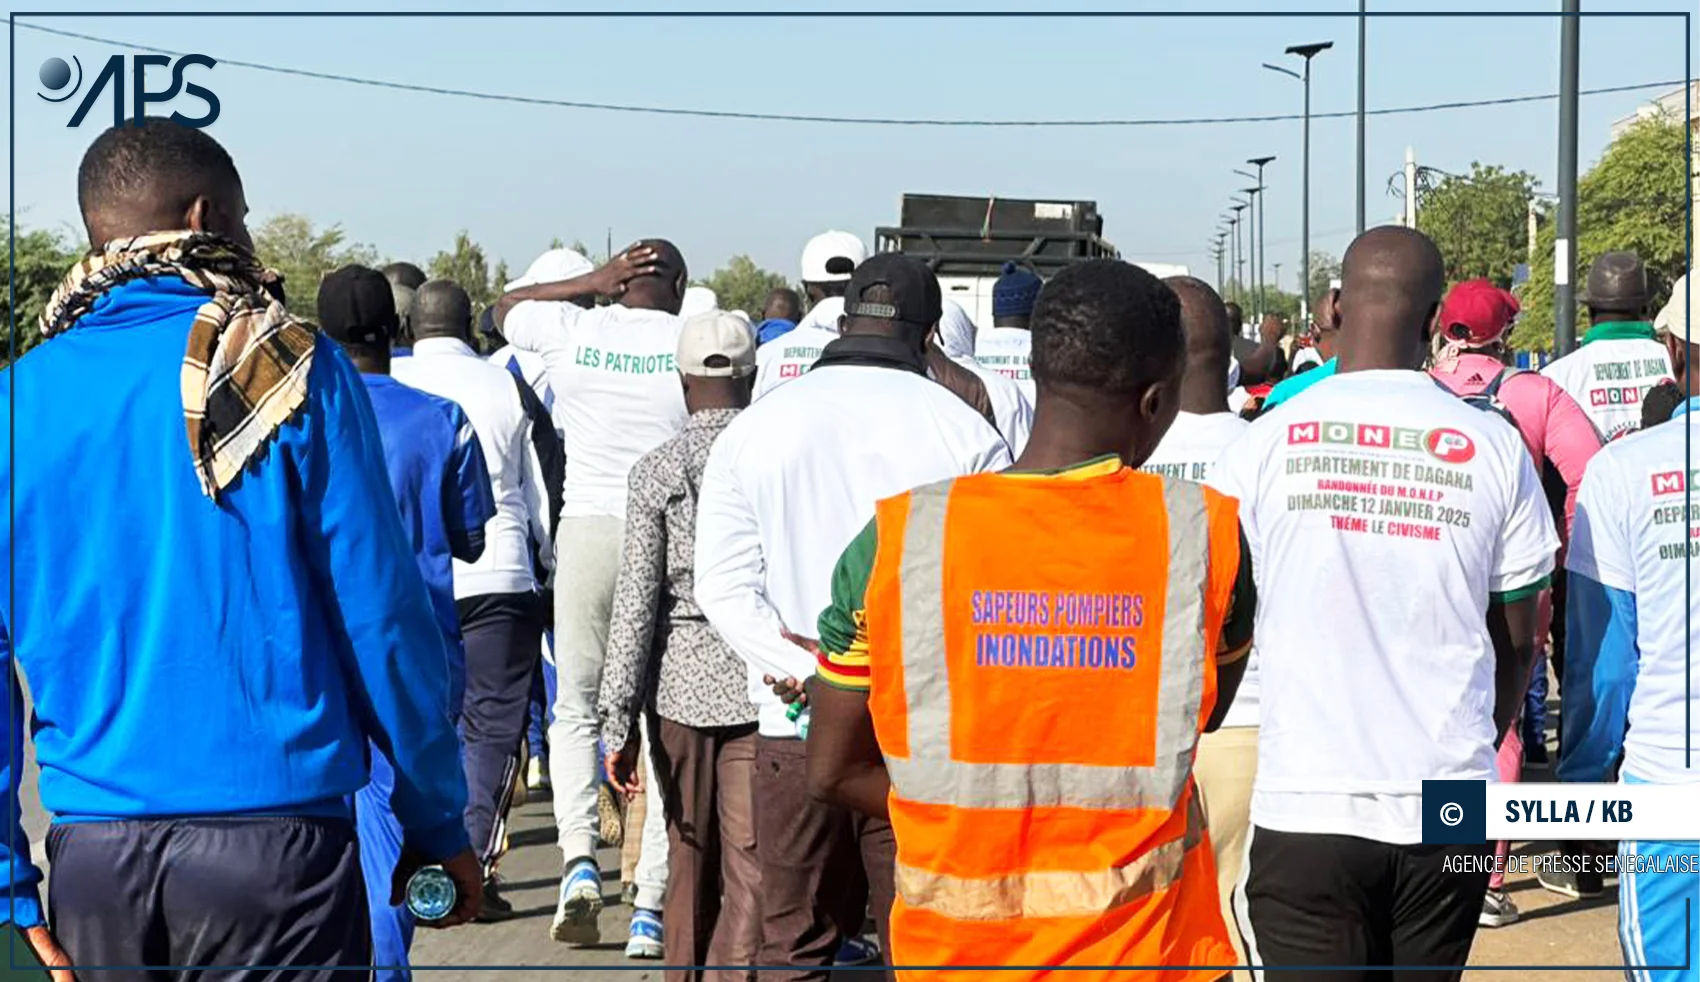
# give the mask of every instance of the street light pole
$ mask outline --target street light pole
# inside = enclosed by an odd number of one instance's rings
[[[1365,179],[1366,157],[1365,101],[1366,81],[1366,0],[1359,0],[1358,35],[1358,80],[1356,121],[1357,153],[1356,197],[1356,232],[1359,236],[1366,230],[1366,202]]]
[[[1579,26],[1580,0],[1564,0],[1561,33],[1560,105],[1557,185],[1559,198],[1554,260],[1555,306],[1555,356],[1570,354],[1576,343],[1575,260],[1578,148]]]
[[[1255,158],[1250,158],[1247,162],[1257,167],[1257,184],[1264,193],[1258,202],[1258,253],[1257,274],[1261,301],[1259,306],[1267,313],[1268,301],[1266,295],[1267,282],[1264,276],[1264,266],[1267,262],[1265,210],[1266,206],[1267,190],[1263,180],[1264,167],[1277,158],[1273,154]]]
[[[1300,56],[1304,61],[1304,69],[1302,75],[1288,69],[1266,63],[1264,67],[1290,76],[1301,81],[1303,88],[1303,148],[1301,264],[1301,315],[1308,319],[1310,257],[1309,240],[1310,212],[1309,206],[1310,188],[1310,89],[1311,61],[1319,52],[1332,48],[1332,41],[1289,46],[1286,50],[1287,54]]]
[[[1240,242],[1239,235],[1239,216],[1235,214],[1228,218],[1230,229],[1231,246],[1229,258],[1229,282],[1234,284],[1235,289],[1229,292],[1226,299],[1232,302],[1238,302],[1240,287],[1237,281],[1238,274]]]
[[[1253,300],[1254,324],[1262,316],[1262,284],[1261,280],[1262,256],[1258,243],[1262,235],[1262,211],[1260,193],[1264,189],[1260,186],[1241,190],[1250,197],[1250,208],[1248,213],[1251,223],[1248,229],[1248,242],[1247,251],[1249,256],[1251,271],[1249,275],[1253,291]]]
[[[1243,251],[1237,246],[1235,267],[1239,301],[1243,311],[1247,300],[1244,274]],[[1233,199],[1235,203],[1231,206],[1236,216],[1236,231],[1240,226],[1243,212],[1249,207],[1249,203]],[[1248,245],[1245,251],[1249,251],[1249,228],[1240,240]]]

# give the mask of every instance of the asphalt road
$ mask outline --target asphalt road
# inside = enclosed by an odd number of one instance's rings
[[[602,857],[608,906],[602,918],[604,944],[593,948],[571,948],[547,937],[558,885],[560,860],[548,798],[534,796],[511,817],[510,850],[500,869],[518,917],[503,923],[470,925],[443,931],[421,930],[416,937],[412,956],[415,966],[445,966],[420,976],[421,982],[469,982],[495,979],[584,980],[659,980],[662,976],[657,963],[626,960],[623,953],[630,910],[618,904],[618,854],[607,850]],[[1623,979],[1621,970],[1556,971],[1566,965],[1614,966],[1621,963],[1617,941],[1615,883],[1609,880],[1604,897],[1578,902],[1547,893],[1529,876],[1514,878],[1508,888],[1524,915],[1519,924],[1478,932],[1470,962],[1472,966],[1528,966],[1516,971],[1469,971],[1464,977],[1471,982],[1613,982]],[[26,765],[21,794],[25,829],[39,863],[47,821],[37,799],[33,750],[26,747]],[[1530,770],[1527,780],[1551,780],[1542,770]],[[843,980],[866,979],[865,975],[842,973]],[[1519,851],[1537,851],[1536,847],[1521,845]]]

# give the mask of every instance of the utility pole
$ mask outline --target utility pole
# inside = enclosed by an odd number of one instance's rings
[[[1366,88],[1366,25],[1367,21],[1366,0],[1359,0],[1358,35],[1358,79],[1356,119],[1357,161],[1356,188],[1356,233],[1360,235],[1366,230],[1366,198],[1365,179],[1366,157],[1365,96]]]
[[[1555,296],[1555,355],[1561,357],[1574,350],[1576,338],[1575,257],[1578,150],[1579,38],[1580,0],[1563,0],[1562,12],[1558,163],[1558,226],[1555,237],[1554,270]]]
[[[1413,229],[1417,227],[1417,168],[1414,148],[1407,146],[1404,173],[1405,202],[1404,207],[1404,226]]]
[[[1527,262],[1532,266],[1536,258],[1538,222],[1536,200],[1532,195],[1527,203]]]

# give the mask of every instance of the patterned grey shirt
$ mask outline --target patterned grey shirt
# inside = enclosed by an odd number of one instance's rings
[[[616,587],[598,707],[604,741],[610,751],[625,746],[640,709],[652,707],[660,717],[692,727],[721,727],[755,723],[758,713],[748,697],[746,664],[707,623],[693,597],[693,556],[698,487],[714,440],[739,411],[724,409],[694,413],[679,434],[643,457],[632,467],[621,564]]]

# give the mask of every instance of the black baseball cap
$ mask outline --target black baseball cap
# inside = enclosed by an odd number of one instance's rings
[[[897,253],[881,253],[869,258],[856,267],[850,278],[844,297],[845,316],[895,321],[922,329],[931,329],[942,317],[942,292],[936,276],[921,260]],[[886,286],[890,292],[890,302],[866,302],[861,299],[864,293],[877,286]]]
[[[392,288],[388,280],[377,270],[351,264],[329,274],[320,282],[317,299],[318,319],[325,334],[339,343],[369,346],[387,345],[394,339],[399,327]]]

